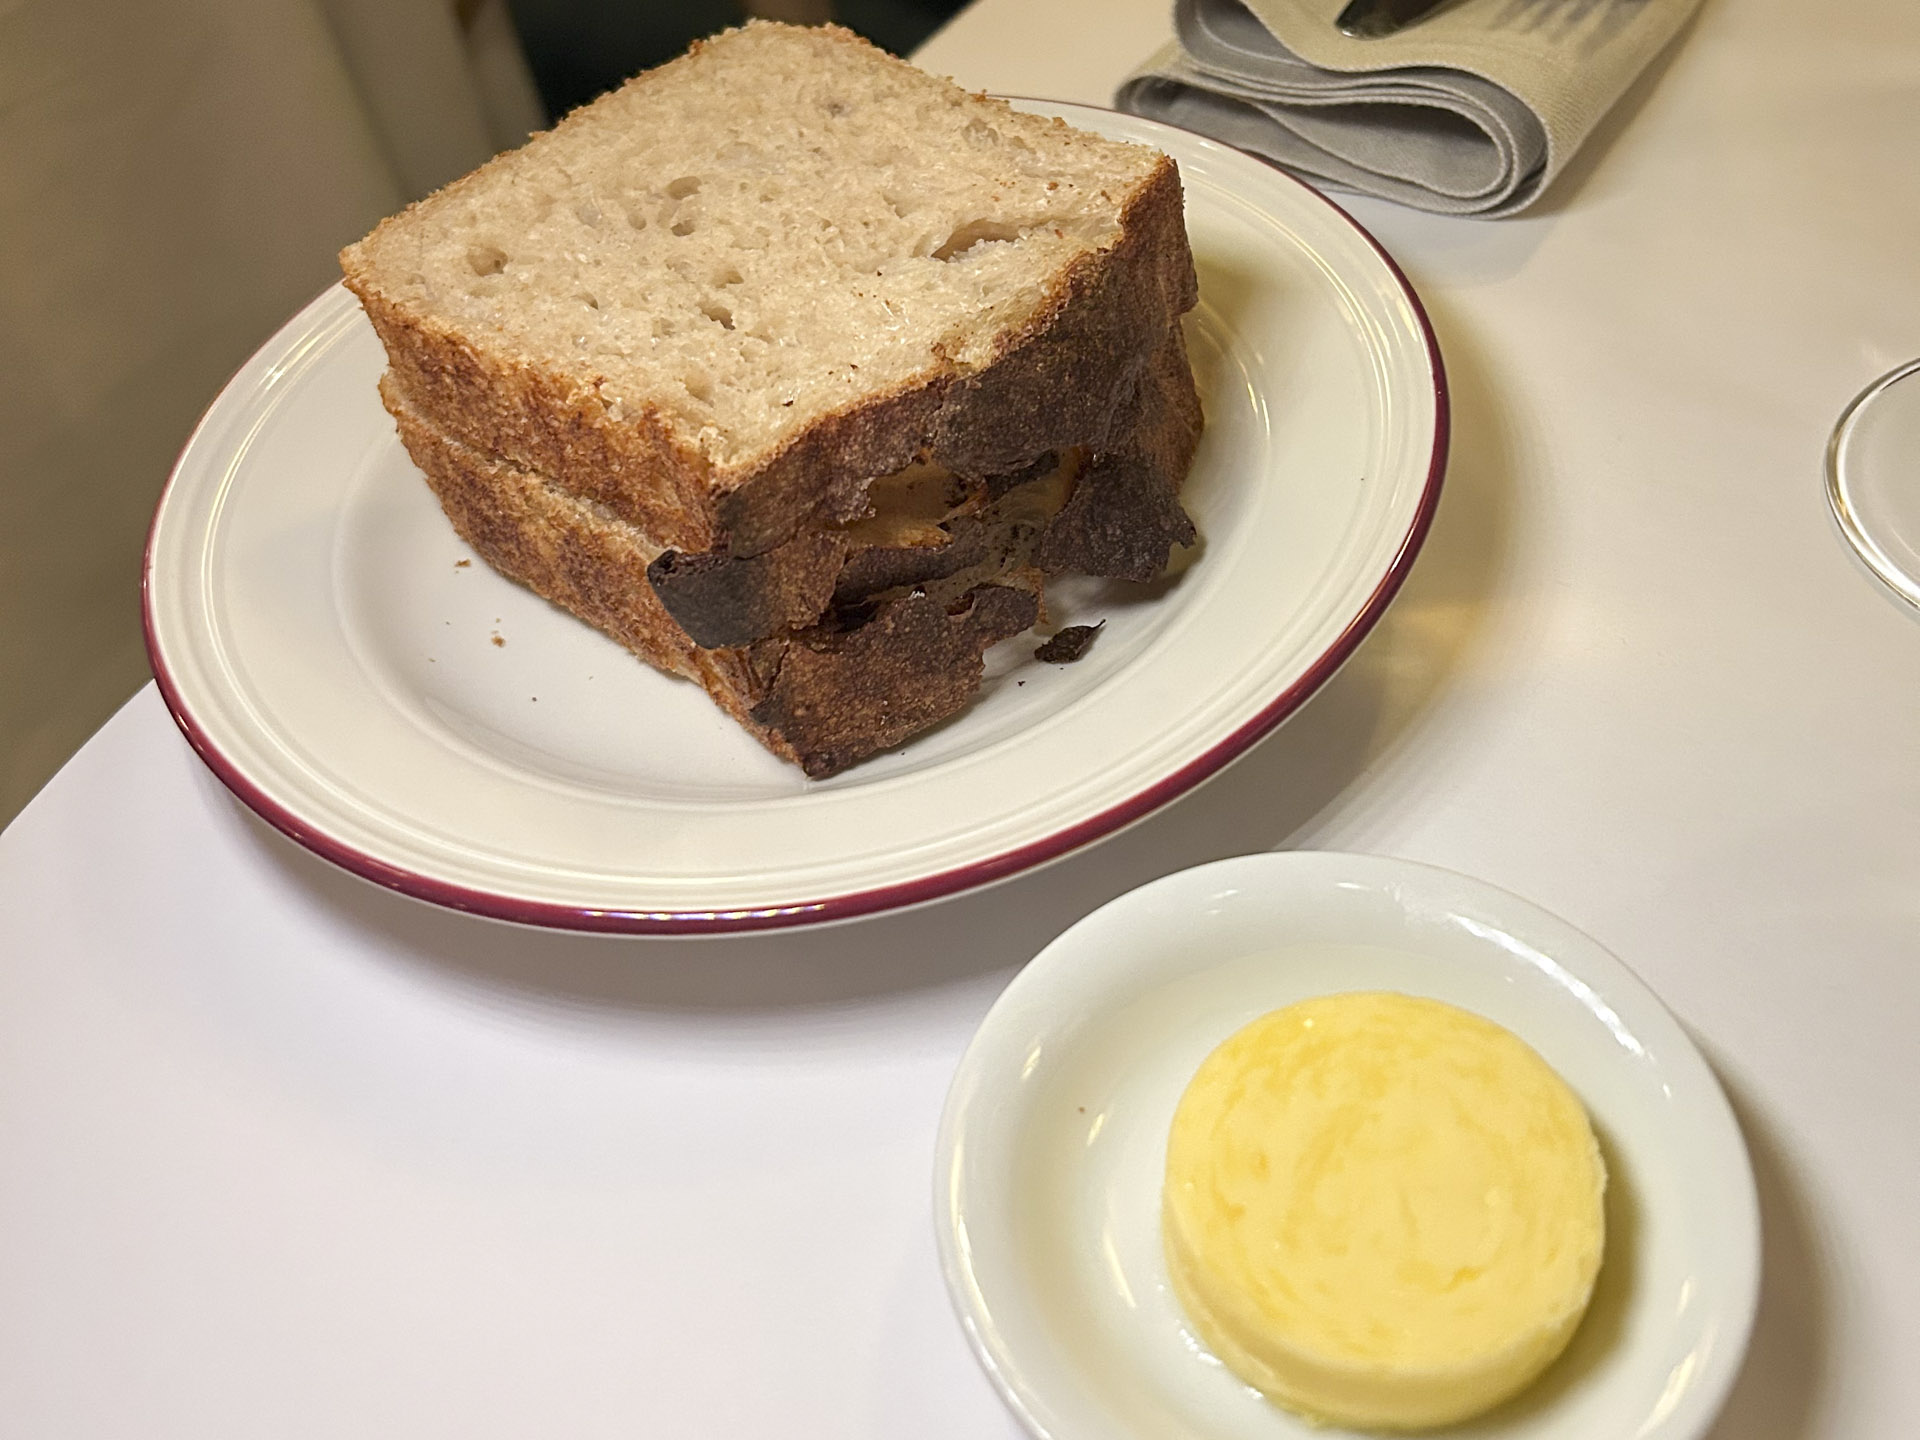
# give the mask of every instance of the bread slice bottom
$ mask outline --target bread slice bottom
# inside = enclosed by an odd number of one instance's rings
[[[647,567],[661,549],[639,530],[523,469],[473,451],[402,405],[393,407],[403,441],[459,535],[492,567],[601,630],[656,668],[700,683],[718,704],[771,751],[818,779],[892,746],[958,712],[979,688],[987,646],[1032,627],[1041,612],[1038,574],[1009,574],[947,598],[919,587],[886,596],[853,614],[828,613],[819,624],[742,646],[701,648],[673,621],[646,580]]]
[[[979,689],[987,647],[1033,626],[1044,614],[1044,575],[1072,570],[1147,579],[1164,567],[1171,547],[1196,538],[1176,498],[1200,432],[1199,406],[1178,325],[1139,377],[1110,449],[1049,452],[1011,474],[965,480],[920,466],[874,484],[874,513],[860,522],[803,533],[762,556],[679,555],[597,501],[571,492],[549,477],[477,448],[435,423],[388,372],[380,390],[405,446],[461,537],[493,568],[593,625],[661,671],[694,681],[769,750],[818,779],[898,744],[961,710]]]

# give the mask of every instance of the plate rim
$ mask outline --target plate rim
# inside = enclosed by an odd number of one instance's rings
[[[1415,320],[1433,385],[1433,435],[1419,501],[1391,560],[1370,596],[1330,645],[1291,683],[1240,726],[1171,772],[1105,808],[1035,840],[921,876],[797,903],[726,909],[595,908],[480,889],[394,864],[329,833],[274,797],[221,748],[196,716],[168,662],[158,633],[154,576],[160,525],[185,460],[235,379],[289,327],[339,288],[337,281],[324,289],[235,369],[183,444],[157,501],[146,537],[140,585],[143,640],[156,685],[177,726],[201,760],[235,797],[280,833],[334,866],[382,887],[444,908],[534,928],[613,934],[698,937],[842,922],[918,906],[987,886],[1059,859],[1129,827],[1214,776],[1290,716],[1340,668],[1372,629],[1404,583],[1436,514],[1450,450],[1450,398],[1442,351],[1426,308],[1401,266],[1366,227],[1324,193],[1257,156],[1233,149],[1335,213],[1386,268]],[[1045,107],[1051,112],[1105,114],[1233,150],[1195,132],[1100,106],[1007,95],[1012,102]]]
[[[1270,850],[1210,861],[1149,880],[1091,910],[1047,943],[1014,976],[982,1018],[955,1067],[935,1133],[931,1191],[934,1238],[943,1285],[970,1352],[1008,1409],[1036,1440],[1061,1440],[1033,1403],[1040,1393],[1013,1380],[1013,1357],[991,1342],[981,1321],[989,1308],[970,1259],[973,1232],[965,1226],[961,1166],[967,1130],[961,1112],[979,1108],[978,1070],[983,1042],[996,1015],[1013,1011],[1049,975],[1048,955],[1101,915],[1140,902],[1144,892],[1209,873],[1263,871],[1274,866],[1321,866],[1369,870],[1379,882],[1439,884],[1465,890],[1473,900],[1495,902],[1528,929],[1542,926],[1577,944],[1613,973],[1596,977],[1558,953],[1547,957],[1613,1009],[1625,998],[1638,1012],[1635,1029],[1664,1032],[1651,1038],[1665,1050],[1668,1062],[1694,1072],[1692,1091],[1737,1163],[1726,1176],[1732,1221],[1744,1236],[1726,1328],[1716,1331],[1717,1344],[1687,1431],[1661,1432],[1670,1440],[1697,1440],[1713,1427],[1743,1369],[1757,1315],[1764,1266],[1758,1188],[1746,1139],[1723,1084],[1690,1032],[1644,979],[1595,937],[1531,899],[1473,875],[1432,863],[1373,853],[1330,850]]]

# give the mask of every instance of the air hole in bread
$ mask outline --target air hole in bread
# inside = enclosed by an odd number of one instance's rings
[[[691,397],[703,405],[711,404],[713,393],[712,381],[707,375],[694,369],[681,377],[681,383]]]
[[[581,292],[574,297],[581,301],[589,308],[595,310],[601,309],[598,298],[591,293]]]
[[[970,144],[977,147],[985,147],[997,145],[1002,141],[1001,133],[994,127],[977,118],[969,121],[961,132],[964,139]]]
[[[719,287],[725,287],[737,285],[744,283],[744,277],[738,269],[732,266],[727,266],[720,269],[713,277],[712,284]]]
[[[490,276],[500,274],[507,265],[509,257],[503,249],[490,243],[479,243],[469,246],[467,253],[467,262],[475,274],[481,276]]]
[[[702,313],[709,319],[730,331],[735,327],[731,311],[723,305],[710,301],[701,306]]]
[[[690,216],[684,216],[674,221],[670,228],[672,234],[683,237],[692,234],[698,228],[696,220]]]
[[[905,219],[913,205],[912,198],[900,195],[890,191],[883,191],[883,198],[896,217]]]
[[[590,227],[598,227],[603,219],[603,213],[592,198],[584,198],[573,205],[573,213],[581,223]]]
[[[1022,232],[1016,227],[998,222],[983,219],[965,222],[953,230],[945,241],[931,253],[936,260],[948,261],[965,254],[980,244],[1014,240]]]
[[[698,192],[701,187],[700,178],[691,176],[683,176],[670,181],[664,191],[671,199],[680,200]]]
[[[637,232],[646,230],[649,223],[648,218],[637,205],[629,205],[626,210],[626,217],[628,225]]]

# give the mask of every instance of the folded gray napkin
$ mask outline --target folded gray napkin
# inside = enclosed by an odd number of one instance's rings
[[[1333,24],[1346,0],[1175,0],[1176,37],[1123,83],[1115,97],[1118,108],[1206,134],[1265,157],[1316,182],[1443,213],[1494,216],[1516,213],[1536,199],[1636,77],[1686,22],[1700,0],[1455,0],[1393,35],[1368,40],[1345,36]]]

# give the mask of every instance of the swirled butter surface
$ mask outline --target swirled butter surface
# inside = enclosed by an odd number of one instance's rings
[[[1522,1040],[1486,1019],[1443,1003],[1393,992],[1327,995],[1267,1014],[1226,1039],[1200,1066],[1179,1103],[1169,1137],[1163,1216],[1165,1249],[1174,1289],[1200,1338],[1237,1375],[1276,1402],[1315,1421],[1379,1430],[1424,1429],[1463,1420],[1494,1406],[1529,1384],[1566,1346],[1589,1304],[1604,1247],[1604,1165],[1584,1107],[1560,1077]]]

